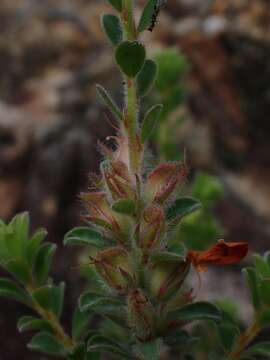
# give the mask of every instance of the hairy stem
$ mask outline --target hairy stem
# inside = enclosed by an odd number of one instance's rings
[[[141,152],[139,139],[138,134],[138,126],[137,122],[138,104],[135,81],[132,79],[126,77],[126,93],[127,91],[125,110],[125,124],[127,131],[128,135],[129,147],[129,151],[130,167],[132,172],[140,176],[140,164]]]
[[[126,129],[128,135],[129,147],[129,153],[130,167],[131,171],[135,174],[140,175],[141,148],[139,139],[138,134],[138,121],[137,117],[138,111],[138,104],[136,84],[135,80],[126,76],[125,75],[126,93],[125,105],[124,114],[124,121]],[[136,40],[137,37],[136,32],[136,28],[133,13],[133,0],[123,0],[122,22],[126,40]]]
[[[133,0],[123,0],[123,4],[122,19],[125,36],[127,40],[135,40],[136,38],[136,29],[134,20],[133,15]]]

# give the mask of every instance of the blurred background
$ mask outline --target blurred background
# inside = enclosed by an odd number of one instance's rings
[[[194,249],[203,249],[223,235],[227,240],[249,241],[251,251],[262,253],[270,248],[270,21],[269,0],[169,0],[158,20],[159,26],[144,36],[149,54],[159,62],[160,72],[155,89],[145,100],[144,107],[158,101],[165,102],[165,110],[151,146],[153,153],[160,159],[175,160],[186,150],[191,173],[186,190],[199,198],[205,206],[205,212],[194,215],[183,226],[182,238]],[[99,15],[110,10],[103,0],[0,0],[0,218],[7,221],[19,211],[30,211],[32,229],[45,226],[49,232],[49,240],[58,244],[58,250],[54,264],[54,276],[57,281],[64,278],[67,283],[67,299],[64,323],[68,328],[70,321],[70,311],[85,283],[78,270],[73,268],[78,262],[79,254],[62,246],[63,235],[74,226],[82,223],[80,216],[82,209],[77,195],[87,187],[90,172],[98,172],[99,155],[97,144],[115,131],[103,115],[106,111],[96,94],[95,83],[102,83],[120,104],[122,100],[121,80],[113,60],[111,47],[107,43],[100,27]],[[41,360],[47,357],[27,351],[26,344],[31,335],[17,335],[16,320],[25,310],[15,303],[0,300],[0,360]],[[250,317],[250,307],[239,267],[233,267],[225,270],[214,269],[205,276],[200,296],[213,299],[235,297],[239,298],[244,323]],[[137,0],[137,4],[141,6],[146,2]]]

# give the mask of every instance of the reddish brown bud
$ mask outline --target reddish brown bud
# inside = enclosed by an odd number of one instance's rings
[[[123,198],[127,198],[134,199],[136,195],[134,188],[134,183],[133,185],[130,175],[129,177],[128,169],[125,164],[119,161],[107,163],[106,161],[102,166],[102,172],[104,181],[110,193],[113,200],[115,201]]]
[[[128,254],[126,250],[120,247],[115,247],[103,251],[98,253],[94,258],[91,258],[95,266],[97,271],[107,284],[114,289],[120,293],[127,293],[128,289],[131,284],[129,279],[132,279],[132,273],[131,268],[129,263]]]
[[[144,211],[140,228],[140,247],[147,251],[148,250],[155,248],[160,244],[163,235],[165,231],[165,215],[164,211],[162,207],[156,204],[150,204]]]
[[[160,165],[149,174],[147,180],[145,188],[145,196],[148,201],[153,201],[161,203],[165,201],[173,192],[178,184],[183,183],[187,175],[187,170],[186,165],[179,162],[173,162],[169,163],[165,163]]]
[[[154,333],[155,317],[155,313],[153,305],[151,303],[140,289],[136,289],[131,291],[128,295],[128,321],[129,325],[132,329],[137,337],[141,341],[145,341],[149,340],[153,337]]]
[[[178,261],[164,261],[156,263],[151,270],[150,277],[150,285],[152,293],[158,298],[168,298],[179,290],[186,277],[188,274],[190,267],[190,260],[180,260]]]
[[[98,225],[111,230],[115,232],[120,232],[120,227],[113,213],[109,204],[106,199],[106,194],[103,192],[90,192],[88,193],[82,193],[81,198],[85,205],[86,211],[87,209],[86,219]]]

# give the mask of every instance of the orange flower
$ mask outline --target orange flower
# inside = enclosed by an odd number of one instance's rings
[[[218,243],[213,246],[209,249],[201,252],[197,251],[189,251],[188,255],[187,255],[192,264],[197,270],[197,271],[201,272],[206,270],[207,265],[218,265],[218,266],[234,264],[240,262],[246,255],[248,251],[248,244],[245,242],[227,242],[227,243],[223,240],[219,240]]]

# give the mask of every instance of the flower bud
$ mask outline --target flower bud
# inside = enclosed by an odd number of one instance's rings
[[[140,289],[136,289],[131,291],[128,295],[128,323],[132,330],[140,341],[146,341],[151,339],[154,335],[155,315],[155,311],[153,306]]]
[[[173,192],[178,184],[182,183],[185,179],[187,175],[187,166],[179,162],[172,162],[170,163],[165,163],[160,165],[149,174],[147,180],[145,187],[145,194],[146,200],[150,201],[154,201],[159,203],[163,203]]]
[[[136,195],[134,188],[134,183],[133,185],[130,175],[129,177],[128,169],[126,165],[120,161],[109,162],[103,162],[101,170],[103,175],[104,181],[114,201],[124,198],[134,199]]]
[[[157,247],[160,243],[163,235],[165,231],[165,215],[164,211],[162,207],[156,204],[151,204],[145,209],[143,213],[142,222],[140,228],[140,247],[145,250],[149,250]]]
[[[93,262],[98,273],[110,287],[114,289],[118,292],[122,294],[127,293],[128,289],[131,284],[132,277],[132,273],[131,268],[129,263],[128,254],[126,250],[120,247],[115,247],[97,253],[95,257],[91,259]]]
[[[150,285],[151,291],[153,295],[160,299],[169,298],[175,293],[179,290],[185,279],[188,274],[190,267],[190,260],[180,260],[178,261],[161,261],[154,264],[151,270],[150,275]]]
[[[88,212],[85,217],[88,220],[95,224],[114,231],[116,233],[120,231],[120,227],[106,198],[106,193],[99,191],[101,192],[93,192],[85,193],[81,194],[81,199],[84,201],[85,207]]]

